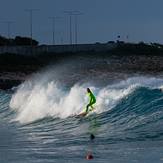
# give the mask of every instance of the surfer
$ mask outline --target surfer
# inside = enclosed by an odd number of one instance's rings
[[[89,97],[89,103],[86,107],[83,112],[76,116],[79,117],[83,117],[87,115],[90,111],[94,110],[93,104],[97,103],[96,102],[96,99],[94,95],[88,87],[87,90],[87,94]],[[89,108],[90,107],[92,108]]]
[[[88,87],[87,89],[87,93],[89,97],[89,103],[86,107],[86,113],[88,113],[90,111],[94,110],[93,104],[97,103],[96,102],[96,99],[94,95],[90,89]],[[91,109],[88,108],[91,107]]]

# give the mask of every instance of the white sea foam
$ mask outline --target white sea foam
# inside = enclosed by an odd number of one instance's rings
[[[21,123],[28,123],[49,116],[55,117],[64,118],[80,113],[84,108],[87,104],[89,100],[86,94],[86,85],[81,85],[77,84],[73,86],[69,89],[65,91],[56,81],[41,80],[41,77],[36,83],[36,78],[24,82],[20,87],[19,87],[17,91],[12,97],[10,103],[10,107],[15,110],[17,115],[15,120],[19,121]],[[91,89],[95,94],[97,98],[97,102],[95,106],[96,109],[95,112],[98,113],[104,112],[109,110],[116,106],[119,101],[134,91],[137,87],[142,86],[148,87],[154,89],[152,88],[157,88],[162,87],[163,79],[150,78],[144,77],[134,77],[120,82],[112,85],[108,85],[108,86],[101,89],[90,86]]]

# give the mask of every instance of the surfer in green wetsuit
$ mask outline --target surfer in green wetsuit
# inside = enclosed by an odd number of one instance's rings
[[[86,113],[88,113],[90,111],[94,110],[93,104],[97,103],[96,102],[96,99],[94,95],[88,87],[87,89],[87,93],[89,97],[90,101],[89,99],[89,103],[86,107]],[[88,108],[91,107],[91,109]]]

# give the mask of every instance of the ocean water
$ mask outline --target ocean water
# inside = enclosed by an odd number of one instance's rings
[[[55,163],[74,163],[78,162],[109,163],[133,163],[137,162],[146,163],[159,163],[163,162],[163,92],[159,89],[163,87],[163,78],[143,75],[125,75],[125,80],[117,76],[117,80],[106,79],[108,77],[103,74],[99,79],[98,74],[96,82],[93,82],[91,74],[86,71],[87,75],[86,80],[83,80],[83,72],[76,69],[71,69],[71,73],[69,74],[70,69],[58,67],[51,67],[47,70],[33,75],[26,81],[16,88],[6,91],[0,91],[0,163]],[[86,90],[87,86],[91,88],[97,98],[96,108],[94,112],[83,118],[76,118],[75,115],[81,112],[88,102],[88,98],[86,95]],[[86,155],[90,152],[93,156],[93,160],[86,160]],[[95,139],[90,139],[91,134],[95,135]],[[104,76],[105,80],[101,80]]]

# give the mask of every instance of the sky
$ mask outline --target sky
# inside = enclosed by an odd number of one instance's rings
[[[99,42],[104,43],[110,41],[116,41],[119,34],[121,36],[120,40],[125,41],[134,42],[138,42],[143,41],[148,43],[153,42],[163,43],[163,0],[0,0],[0,35],[7,37],[8,35],[8,30],[7,26],[6,21],[11,21],[15,22],[11,25],[11,29],[10,33],[11,37],[20,36],[25,36],[30,37],[30,16],[26,9],[39,9],[33,12],[33,37],[41,43],[39,44],[52,44],[53,37],[52,32],[52,21],[49,17],[62,17],[56,20],[55,31],[55,41],[57,45],[62,43],[67,44],[70,42],[69,33],[69,16],[63,11],[79,11],[83,14],[78,17],[78,43],[92,43]],[[73,43],[75,39],[74,17],[72,17],[72,21]]]

